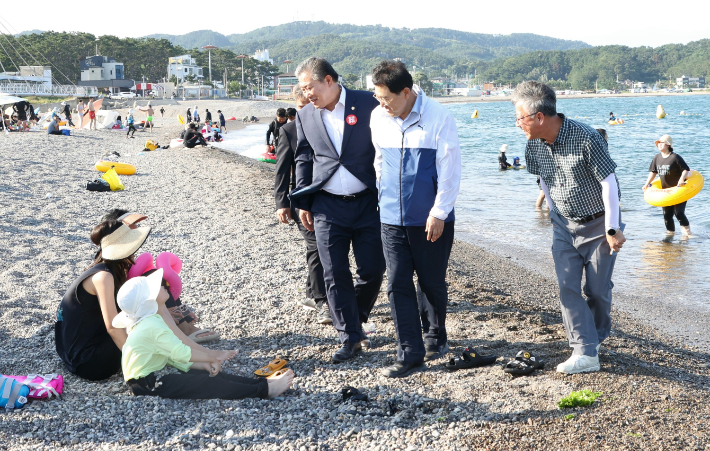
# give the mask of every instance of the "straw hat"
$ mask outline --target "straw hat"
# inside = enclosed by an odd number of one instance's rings
[[[508,145],[507,144],[503,144],[500,149],[500,152],[504,153],[507,152],[508,148]]]
[[[657,140],[656,140],[654,144],[657,145],[659,142],[667,144],[668,146],[672,146],[672,138],[668,134],[664,135]]]
[[[110,234],[102,238],[101,245],[102,257],[106,260],[121,260],[134,254],[143,244],[151,231],[151,227],[141,227],[133,229],[123,223],[119,228]]]
[[[116,220],[122,222],[128,226],[132,229],[138,228],[137,223],[146,219],[147,219],[147,216],[137,213],[125,213]]]
[[[112,321],[112,325],[117,328],[126,328],[130,331],[137,323],[146,318],[157,313],[158,309],[157,298],[160,292],[163,275],[163,269],[159,269],[150,275],[145,277],[136,277],[126,281],[120,289],[117,295],[117,302],[122,311]]]

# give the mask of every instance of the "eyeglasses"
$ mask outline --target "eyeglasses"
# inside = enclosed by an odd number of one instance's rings
[[[526,116],[520,117],[516,117],[515,124],[516,122],[516,125],[522,121],[524,119],[528,117],[534,116],[538,113],[534,113]]]
[[[383,97],[379,97],[375,94],[373,94],[373,97],[379,102],[387,106],[391,105],[389,104],[395,99],[387,99]]]

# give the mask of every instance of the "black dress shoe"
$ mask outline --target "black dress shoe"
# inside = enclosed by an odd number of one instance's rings
[[[357,354],[361,353],[362,347],[360,342],[356,342],[354,343],[347,343],[343,344],[339,350],[333,355],[332,360],[333,363],[337,363],[342,362],[348,360],[352,358]]]
[[[396,362],[395,364],[382,370],[382,375],[393,378],[399,378],[408,376],[413,373],[427,368],[423,362]]]
[[[426,353],[424,358],[424,362],[437,359],[442,357],[448,352],[449,348],[448,342],[444,343],[446,344],[440,346],[434,345],[425,345]]]

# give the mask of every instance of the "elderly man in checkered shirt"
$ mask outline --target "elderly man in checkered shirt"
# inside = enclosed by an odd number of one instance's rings
[[[528,139],[525,156],[528,172],[540,176],[540,184],[549,206],[553,232],[552,252],[558,280],[563,321],[573,353],[569,359],[557,366],[557,371],[569,374],[600,370],[598,353],[601,342],[608,337],[611,327],[612,276],[616,255],[626,241],[620,223],[620,192],[614,171],[616,166],[609,154],[606,142],[595,129],[557,113],[555,92],[549,87],[536,81],[526,81],[517,86],[512,99],[516,114],[516,125],[522,129]],[[582,276],[586,279],[582,290]]]

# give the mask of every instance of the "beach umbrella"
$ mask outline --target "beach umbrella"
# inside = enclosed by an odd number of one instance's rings
[[[16,102],[26,101],[26,99],[6,94],[2,93],[0,93],[0,106],[4,105],[13,104],[18,103]]]

